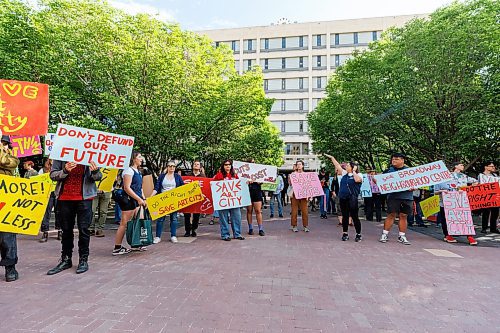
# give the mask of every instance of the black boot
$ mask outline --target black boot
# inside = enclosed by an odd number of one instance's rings
[[[39,242],[44,243],[42,242],[47,242],[48,240],[48,232],[43,232],[42,236],[39,241]]]
[[[19,277],[19,275],[15,268],[15,265],[10,265],[12,266],[6,266],[5,269],[5,278],[7,282],[9,282],[16,281]]]
[[[72,267],[72,261],[70,257],[68,256],[62,256],[60,261],[58,265],[47,272],[47,275],[53,275],[59,273],[64,270],[68,269]]]
[[[88,271],[89,266],[88,265],[88,258],[87,256],[83,256],[79,259],[79,263],[77,268],[76,271],[77,274],[80,274],[85,272]]]

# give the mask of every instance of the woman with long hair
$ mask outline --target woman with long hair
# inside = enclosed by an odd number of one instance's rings
[[[138,210],[139,207],[146,207],[146,202],[142,190],[142,176],[138,169],[141,165],[143,161],[143,157],[138,151],[133,151],[132,154],[129,166],[122,174],[123,182],[123,189],[125,193],[129,198],[128,203],[121,203],[120,207],[122,211],[121,222],[116,233],[115,240],[115,246],[112,255],[121,255],[129,253],[132,250],[121,245],[126,231],[126,226],[127,224]],[[143,250],[142,246],[139,250]]]
[[[308,198],[296,199],[293,190],[291,193],[291,204],[292,208],[291,215],[291,223],[293,232],[298,232],[297,223],[299,210],[300,208],[302,218],[302,222],[303,226],[305,232],[309,232],[308,223]],[[295,171],[290,175],[290,179],[294,177],[296,173],[300,173],[304,172],[304,162],[301,160],[297,160],[295,166]]]
[[[233,230],[233,237],[236,239],[242,240],[246,239],[241,235],[241,211],[239,207],[237,208],[231,208],[219,210],[219,219],[221,232],[221,236],[222,240],[227,241],[231,240],[230,236],[228,223],[230,217],[231,221]],[[218,181],[223,180],[229,180],[238,179],[238,177],[233,169],[232,160],[225,160],[222,164],[218,172],[213,179]]]

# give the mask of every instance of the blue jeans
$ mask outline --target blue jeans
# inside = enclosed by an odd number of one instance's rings
[[[327,215],[327,210],[324,208],[328,206],[324,203],[328,204],[329,197],[330,191],[328,188],[323,188],[325,195],[319,197],[320,201],[320,214],[323,215]]]
[[[232,208],[230,209],[220,210],[219,213],[220,218],[219,220],[221,232],[221,238],[230,238],[229,227],[228,223],[230,217],[231,219],[234,239],[241,236],[241,212],[240,208]]]
[[[170,216],[170,229],[171,237],[172,237],[176,236],[177,224],[178,226],[177,211],[166,216],[162,217],[156,221],[156,237],[162,238],[161,237],[163,231],[164,223],[164,222],[167,216]]]
[[[281,194],[280,193],[276,194],[273,193],[270,199],[270,211],[271,215],[274,215],[274,199],[275,201],[275,198],[278,203],[278,213],[281,217],[283,215],[281,198]]]

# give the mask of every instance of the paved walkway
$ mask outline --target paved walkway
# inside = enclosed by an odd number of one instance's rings
[[[473,247],[448,244],[423,234],[411,231],[407,234],[413,245],[407,247],[396,242],[396,229],[391,233],[389,242],[383,245],[377,241],[383,227],[376,223],[363,222],[364,239],[360,244],[353,241],[340,242],[340,229],[332,218],[321,220],[314,212],[310,222],[311,233],[288,231],[289,219],[266,220],[266,237],[248,236],[246,240],[226,242],[219,240],[218,225],[209,226],[205,218],[197,239],[179,237],[180,244],[165,242],[149,247],[148,251],[117,257],[111,256],[114,232],[106,229],[106,238],[91,238],[90,271],[77,276],[74,268],[51,277],[44,274],[58,262],[61,244],[54,238],[42,245],[33,237],[19,236],[20,280],[12,283],[0,282],[0,332],[327,332],[500,332],[500,286],[499,249],[490,247]]]

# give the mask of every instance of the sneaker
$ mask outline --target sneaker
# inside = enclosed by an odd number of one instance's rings
[[[95,237],[101,238],[106,236],[105,235],[103,231],[104,230],[98,229],[100,230],[96,230],[95,233]]]
[[[308,227],[304,227],[304,232],[310,232],[310,229]]]
[[[445,237],[444,236],[444,241],[448,243],[455,243],[458,241],[451,236],[449,235]]]
[[[172,243],[177,243],[178,241],[176,236],[172,236],[170,240]]]
[[[265,236],[265,232],[263,230],[259,230],[259,236]]]
[[[249,235],[253,235],[253,229],[249,229],[248,234]]]
[[[379,240],[380,242],[385,243],[388,241],[388,234],[383,233],[381,236],[381,238]]]
[[[185,233],[183,237],[191,237],[191,233],[189,232],[185,232]]]
[[[399,242],[405,245],[411,245],[411,243],[407,240],[406,236],[402,235],[404,236],[399,236],[398,238],[398,242]]]
[[[214,220],[212,220],[214,219],[210,220],[209,225],[214,225]]]
[[[131,249],[126,248],[122,246],[118,249],[114,249],[112,252],[113,257],[114,256],[118,255],[122,255],[127,254],[131,252]]]
[[[296,226],[292,228],[293,232],[298,232],[298,228]]]
[[[161,242],[161,238],[159,237],[154,237],[153,242],[153,244],[157,244]]]
[[[468,236],[467,238],[469,242],[470,245],[473,246],[477,245],[478,243],[472,236]]]
[[[343,241],[347,241],[349,238],[348,234],[345,234],[345,232],[342,236],[341,240]]]
[[[362,238],[361,234],[356,234],[355,238],[355,242],[359,242],[363,239]]]
[[[289,230],[293,230],[293,226],[291,226],[290,225]]]

